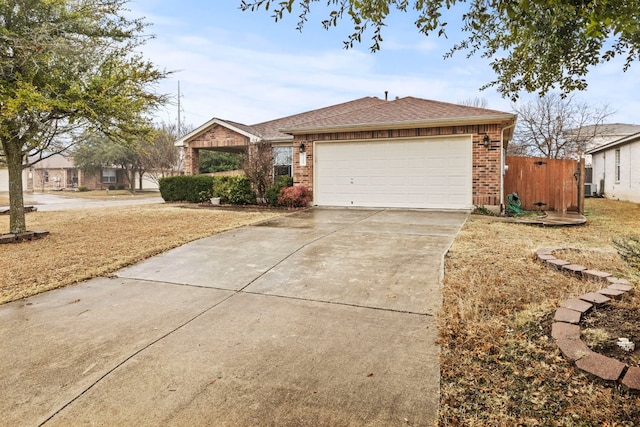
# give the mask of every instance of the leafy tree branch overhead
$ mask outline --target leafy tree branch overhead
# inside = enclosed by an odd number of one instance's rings
[[[536,92],[543,96],[554,88],[566,94],[576,90],[584,90],[587,86],[586,77],[591,68],[617,57],[624,57],[624,72],[637,60],[640,53],[640,0],[470,0],[326,0],[322,2],[315,0],[242,0],[240,8],[245,11],[267,10],[277,22],[287,14],[299,14],[297,29],[302,30],[315,9],[329,10],[320,18],[324,28],[329,29],[348,19],[353,27],[352,32],[344,42],[345,48],[351,48],[369,34],[371,51],[377,51],[383,47],[382,33],[389,15],[394,11],[416,14],[415,28],[426,36],[446,36],[447,24],[446,11],[454,7],[463,11],[460,17],[464,41],[453,45],[446,57],[462,51],[468,56],[479,55],[488,59],[496,77],[493,81],[487,82],[482,88],[494,87],[505,97],[515,101],[521,91]]]
[[[68,149],[85,129],[97,130],[118,141],[134,141],[149,130],[148,113],[165,102],[166,97],[155,92],[155,84],[169,74],[140,56],[139,49],[148,36],[143,33],[146,25],[141,19],[130,19],[125,8],[126,0],[6,0],[0,2],[0,139],[3,158],[8,167],[10,195],[10,232],[26,231],[23,204],[21,172],[30,158],[38,158]]]

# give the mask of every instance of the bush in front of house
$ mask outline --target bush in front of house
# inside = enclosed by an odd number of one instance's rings
[[[243,175],[236,175],[234,176],[217,176],[213,177],[213,197],[219,197],[221,203],[240,205],[256,204],[256,193],[252,188],[249,179]]]
[[[85,192],[89,191],[89,188],[85,186],[79,186],[78,189],[79,192]]]
[[[312,195],[310,191],[307,187],[303,186],[294,186],[281,189],[278,199],[278,203],[283,206],[290,207],[288,208],[305,207],[312,199]]]
[[[284,188],[293,186],[293,178],[289,176],[285,175],[281,175],[276,178],[274,185],[267,190],[265,194],[265,198],[267,203],[272,206],[277,206],[280,193],[280,191]]]
[[[206,175],[177,175],[179,176],[164,177],[159,180],[159,187],[160,193],[163,199],[168,202],[184,201],[188,202],[197,203],[207,200],[211,197],[213,185],[213,177]]]

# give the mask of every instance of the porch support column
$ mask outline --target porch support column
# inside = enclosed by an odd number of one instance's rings
[[[195,175],[199,174],[199,149],[192,148],[187,146],[185,149],[185,175]]]

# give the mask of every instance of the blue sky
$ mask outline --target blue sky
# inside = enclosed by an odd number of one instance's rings
[[[456,103],[475,97],[487,99],[489,108],[511,112],[512,102],[501,98],[494,89],[479,91],[479,87],[495,78],[487,60],[477,57],[469,59],[462,52],[445,61],[443,54],[461,37],[454,22],[448,25],[448,39],[419,34],[409,14],[393,13],[383,34],[382,51],[370,54],[368,38],[353,49],[345,50],[342,42],[351,31],[351,23],[347,21],[328,31],[323,29],[320,22],[324,15],[320,10],[312,14],[302,33],[296,31],[297,13],[276,24],[267,11],[243,12],[238,9],[241,0],[133,0],[127,6],[135,17],[145,17],[150,26],[148,32],[157,36],[142,48],[144,54],[161,68],[174,71],[173,75],[159,85],[158,90],[177,98],[178,80],[181,87],[182,121],[196,127],[214,117],[252,124],[367,96],[383,97],[386,90],[390,98],[410,96]],[[576,96],[596,106],[607,104],[615,112],[608,121],[640,124],[640,64],[635,64],[624,74],[621,61],[599,65],[588,77],[589,89]],[[178,106],[172,105],[157,113],[158,120],[176,122]],[[522,100],[531,99],[531,95],[523,95]]]

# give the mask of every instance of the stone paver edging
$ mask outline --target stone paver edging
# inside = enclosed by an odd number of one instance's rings
[[[48,231],[26,231],[21,233],[14,233],[0,234],[0,244],[12,243],[16,243],[28,240],[33,240],[42,238],[50,234]]]
[[[535,251],[536,259],[550,267],[583,279],[600,281],[608,285],[596,292],[590,292],[576,298],[564,301],[555,313],[552,327],[551,334],[564,356],[580,369],[606,381],[618,382],[632,391],[640,391],[640,367],[631,367],[613,358],[607,357],[591,350],[580,338],[580,328],[579,324],[583,315],[593,308],[606,304],[613,298],[619,298],[628,292],[632,292],[633,288],[627,280],[614,277],[609,273],[596,270],[591,270],[586,267],[572,264],[567,261],[556,258],[553,253],[561,248],[542,248]]]

